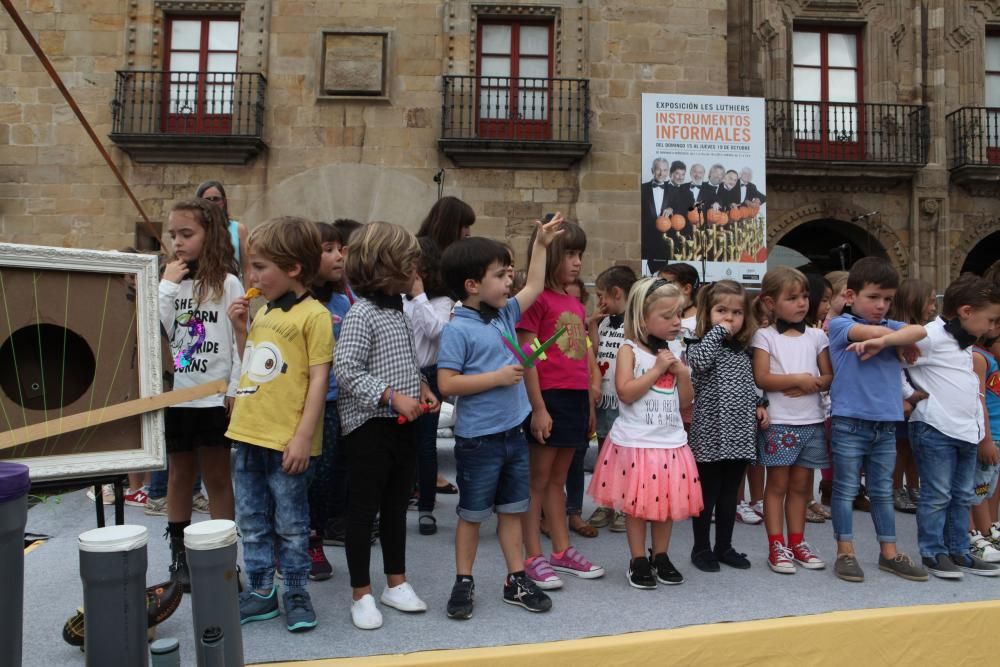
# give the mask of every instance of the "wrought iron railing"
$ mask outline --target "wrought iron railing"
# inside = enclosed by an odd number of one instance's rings
[[[974,107],[964,107],[956,110],[946,116],[948,128],[950,159],[949,165],[951,169],[971,165],[985,165],[1000,166],[1000,108]]]
[[[442,139],[493,140],[508,140],[524,142],[564,142],[589,143],[589,81],[585,79],[473,76],[454,76],[443,76]]]
[[[260,73],[249,73],[138,71],[118,71],[115,95],[112,105],[112,135],[180,134],[186,135],[262,137],[265,106],[266,80]]]
[[[771,159],[788,159],[918,165],[926,164],[929,129],[927,107],[916,105],[869,103],[842,103],[768,99],[767,104],[767,157]]]

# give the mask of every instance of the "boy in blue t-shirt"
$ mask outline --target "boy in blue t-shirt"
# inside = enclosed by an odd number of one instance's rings
[[[522,426],[531,409],[523,383],[524,369],[505,338],[516,342],[516,325],[523,312],[531,306],[544,288],[547,247],[560,232],[562,217],[558,213],[549,223],[539,225],[525,287],[510,300],[510,253],[501,243],[483,238],[468,238],[450,245],[442,255],[441,270],[444,283],[462,302],[442,334],[438,358],[438,385],[442,395],[459,396],[455,427],[455,455],[459,493],[456,539],[456,580],[446,609],[449,618],[466,619],[472,616],[474,587],[472,570],[478,544],[480,523],[495,510],[498,516],[498,538],[509,570],[503,588],[503,601],[538,613],[551,609],[551,600],[524,574],[521,517],[528,509],[530,476],[528,446]]]
[[[896,458],[895,423],[902,420],[902,373],[898,347],[905,356],[916,356],[912,346],[927,335],[924,327],[885,319],[899,283],[899,275],[886,260],[869,256],[856,262],[850,271],[845,292],[846,305],[842,314],[829,324],[830,355],[835,370],[831,389],[832,411],[832,448],[834,467],[832,514],[838,553],[834,571],[844,581],[861,582],[865,577],[855,555],[853,543],[853,504],[860,482],[860,470],[864,467],[871,504],[871,513],[880,547],[879,568],[909,580],[927,581],[927,572],[904,553],[897,551],[892,490],[892,476]]]

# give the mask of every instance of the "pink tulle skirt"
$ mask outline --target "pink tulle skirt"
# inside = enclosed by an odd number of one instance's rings
[[[652,521],[681,520],[700,514],[704,506],[697,465],[688,446],[669,449],[634,448],[614,443],[607,438],[599,455],[589,487],[588,493],[599,506],[612,507],[634,517]]]

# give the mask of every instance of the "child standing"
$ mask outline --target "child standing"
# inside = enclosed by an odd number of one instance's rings
[[[543,591],[561,587],[562,582],[553,570],[589,579],[603,576],[604,569],[593,564],[570,544],[566,522],[560,519],[566,516],[566,498],[564,487],[575,450],[586,446],[593,431],[594,406],[589,397],[590,372],[584,309],[580,301],[566,293],[565,286],[578,278],[587,237],[579,224],[565,220],[562,234],[553,241],[545,262],[545,289],[532,306],[523,315],[518,327],[520,345],[529,345],[536,337],[544,342],[563,326],[567,331],[546,352],[547,360],[525,372],[525,382],[532,409],[530,424],[531,497],[529,510],[523,519],[527,574]],[[553,548],[551,562],[542,555],[539,524],[542,509],[549,520]],[[529,248],[529,266],[538,231],[536,227]]]
[[[925,570],[896,548],[895,521],[892,499],[892,473],[895,462],[895,424],[903,418],[901,368],[896,350],[881,348],[911,345],[926,335],[923,327],[885,318],[899,283],[898,273],[886,260],[867,256],[852,265],[846,285],[843,313],[829,322],[830,355],[835,370],[831,389],[832,412],[833,492],[831,511],[837,545],[836,576],[848,582],[863,582],[864,574],[857,560],[853,544],[853,504],[858,491],[860,470],[865,469],[872,517],[880,547],[879,568],[908,580],[926,581],[928,576]],[[862,356],[855,352],[856,344],[875,338],[881,339],[876,354]]]
[[[626,531],[630,553],[628,581],[635,588],[654,589],[658,582],[670,585],[683,583],[683,578],[667,556],[673,521],[686,519],[701,512],[703,505],[697,465],[689,448],[680,412],[682,405],[692,402],[693,390],[688,368],[668,350],[667,341],[678,336],[684,299],[680,290],[663,279],[647,278],[635,283],[629,293],[624,325],[625,339],[619,348],[615,374],[615,384],[619,401],[619,413],[603,446],[588,491],[599,505],[613,507],[626,513]],[[646,551],[646,522],[650,524],[652,548]]]
[[[183,539],[184,528],[190,525],[192,509],[192,487],[199,464],[204,482],[212,499],[212,518],[232,519],[234,515],[233,492],[229,469],[229,444],[225,433],[240,373],[239,349],[232,325],[225,315],[227,308],[244,293],[239,280],[234,274],[237,270],[234,254],[221,209],[203,199],[180,201],[172,207],[167,224],[174,251],[173,261],[167,264],[159,288],[159,311],[161,324],[169,339],[174,362],[174,388],[178,389],[221,379],[228,382],[228,392],[169,407],[165,415],[165,431],[169,471],[167,494],[167,527],[172,557],[170,573],[189,593],[190,581]]]
[[[973,364],[980,386],[979,390],[986,417],[984,438],[980,441],[974,481],[974,497],[971,515],[972,529],[970,533],[971,553],[988,562],[1000,562],[1000,545],[991,539],[997,517],[998,479],[1000,472],[1000,447],[995,434],[1000,433],[1000,366],[996,360],[1000,352],[1000,323],[973,346]]]
[[[442,332],[450,319],[454,302],[446,293],[440,270],[441,252],[435,242],[429,237],[418,237],[421,253],[420,264],[415,278],[402,305],[413,329],[417,361],[421,372],[439,402],[442,397],[437,385],[437,359]],[[418,523],[420,535],[434,535],[437,531],[437,524],[433,513],[436,501],[438,479],[437,438],[439,415],[438,411],[421,416],[417,423],[418,433],[418,494],[417,507],[419,514]]]
[[[343,496],[346,489],[344,482],[345,472],[340,441],[339,417],[336,407],[338,389],[334,373],[330,373],[324,411],[322,452],[310,469],[309,500],[311,533],[309,540],[309,552],[311,563],[309,578],[313,580],[324,580],[332,577],[333,569],[323,550],[324,532],[332,517],[341,515],[342,511],[334,513],[335,506],[343,507]],[[342,321],[350,304],[345,292],[344,277],[343,238],[339,230],[330,223],[320,222],[315,224],[320,233],[322,251],[318,273],[312,286],[312,296],[325,305],[330,313],[334,342],[339,337]]]
[[[300,218],[282,216],[255,228],[249,236],[250,279],[269,303],[255,317],[249,332],[245,334],[249,302],[242,296],[228,310],[240,343],[245,343],[244,362],[231,423],[226,435],[234,441],[233,469],[236,487],[237,518],[241,532],[249,589],[240,595],[241,623],[275,618],[279,612],[274,576],[276,552],[284,583],[283,603],[288,631],[307,631],[316,626],[316,618],[306,586],[310,571],[309,538],[308,471],[312,457],[321,455],[323,412],[334,342],[327,309],[310,296],[308,289],[320,267],[321,238],[315,224]]]
[[[761,463],[767,467],[764,503],[764,519],[768,542],[768,565],[773,572],[794,575],[796,562],[805,569],[822,569],[826,564],[804,539],[806,507],[811,497],[812,470],[826,466],[828,461],[824,429],[825,412],[820,394],[830,386],[832,375],[827,338],[821,329],[807,326],[805,319],[809,308],[809,284],[805,275],[793,268],[779,267],[768,271],[763,278],[759,299],[769,314],[772,325],[757,331],[753,339],[753,367],[756,384],[765,391],[769,407],[769,426],[761,432],[759,452]],[[788,542],[783,534],[786,521],[788,529]]]
[[[695,394],[698,399],[695,404],[690,436],[690,446],[696,461],[705,505],[700,515],[693,519],[694,541],[691,558],[698,570],[715,573],[720,570],[720,562],[739,569],[750,569],[750,561],[732,547],[732,534],[736,518],[737,498],[747,465],[756,459],[756,433],[758,425],[765,430],[768,425],[767,401],[759,396],[755,386],[749,346],[756,329],[750,316],[750,299],[743,287],[734,281],[725,280],[703,287],[699,294],[697,334],[700,339],[687,347]],[[710,532],[713,512],[716,526],[716,541],[714,550],[711,545]]]
[[[599,324],[590,331],[594,347],[597,351],[596,359],[601,377],[601,393],[596,408],[596,428],[598,444],[605,441],[618,414],[618,399],[615,383],[617,352],[624,338],[624,315],[628,294],[637,277],[631,267],[619,265],[604,270],[595,281],[598,300],[598,312],[601,316]],[[625,513],[615,512],[611,507],[598,506],[588,520],[588,524],[598,529],[610,526],[611,532],[625,532]]]
[[[945,292],[941,316],[925,326],[927,336],[916,344],[921,354],[908,369],[915,385],[927,392],[928,397],[914,408],[910,422],[911,442],[917,457],[922,485],[917,511],[918,541],[924,567],[938,578],[959,578],[964,573],[986,576],[1000,576],[1000,568],[969,553],[969,514],[974,496],[974,483],[977,455],[981,452],[992,459],[996,458],[996,449],[987,433],[979,381],[974,371],[972,345],[979,338],[991,332],[1000,316],[1000,288],[973,274],[964,274],[951,284]],[[883,348],[885,338],[876,338],[855,346],[859,354],[871,355]]]
[[[352,235],[345,268],[352,289],[359,297],[344,320],[335,362],[335,371],[340,391],[338,401],[349,466],[349,501],[346,552],[352,590],[351,620],[360,629],[375,629],[382,625],[382,616],[375,604],[370,581],[370,531],[376,512],[380,512],[380,537],[387,584],[380,597],[382,603],[405,612],[423,612],[427,607],[406,580],[405,556],[406,512],[416,466],[418,419],[425,413],[440,410],[440,404],[419,371],[411,326],[403,311],[402,293],[410,289],[417,271],[421,248],[414,236],[398,225],[375,221]]]
[[[496,511],[499,541],[508,568],[503,587],[503,601],[537,613],[551,609],[551,601],[527,576],[524,569],[521,519],[529,504],[529,454],[523,424],[531,409],[522,382],[525,370],[510,347],[522,308],[529,308],[543,289],[547,247],[557,235],[562,218],[557,214],[537,235],[525,286],[512,298],[508,298],[511,280],[506,268],[510,256],[502,244],[485,238],[470,238],[451,245],[442,257],[442,273],[446,284],[463,302],[443,332],[438,360],[438,384],[443,394],[460,396],[455,427],[455,457],[459,490],[458,519],[455,540],[456,578],[447,606],[447,616],[458,620],[472,617],[474,588],[473,567],[478,546],[480,523]]]

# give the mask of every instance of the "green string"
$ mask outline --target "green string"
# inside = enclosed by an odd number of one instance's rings
[[[103,338],[111,279],[110,273],[107,278],[104,305],[101,312],[101,318],[95,363],[94,375],[91,382],[91,397],[88,411],[92,411],[96,392],[93,388],[100,365],[100,360]],[[80,443],[87,431],[87,428],[81,430],[80,435],[73,449],[74,453],[79,452]]]
[[[66,352],[68,335],[69,330],[68,325],[68,305],[69,303],[70,273],[66,272],[66,287],[64,301],[64,319],[63,332],[64,330],[62,353],[62,367],[60,375],[59,419],[63,418],[64,400],[64,395],[66,368],[66,360],[67,356]],[[53,451],[61,438],[61,433],[55,437],[52,444]],[[46,448],[43,447],[43,456],[47,455]]]
[[[15,379],[18,391],[19,402],[21,406],[24,427],[28,425],[27,415],[24,406],[24,399],[21,387],[16,351],[14,341],[14,333],[11,322],[8,307],[8,303],[5,297],[4,302],[4,308],[8,330],[10,333],[11,355],[15,373]],[[2,271],[0,271],[0,293],[6,294],[5,284]]]
[[[47,407],[47,395],[45,383],[44,356],[41,335],[41,327],[42,323],[38,307],[37,282],[40,275],[36,272],[32,272],[32,278],[33,298],[35,309],[36,329],[38,344],[40,373],[44,420],[44,422],[48,422]],[[42,449],[43,453],[48,440],[48,427],[46,427],[46,435],[43,441]]]
[[[119,355],[112,377],[109,384],[109,388],[105,399],[103,409],[107,408],[110,402],[111,396],[120,367],[131,332],[136,322],[136,312],[134,309],[132,317],[127,331],[123,339],[123,343]],[[99,430],[100,426],[91,429],[85,438],[81,438],[82,442],[78,443],[80,447],[77,451],[84,449],[92,437]]]

